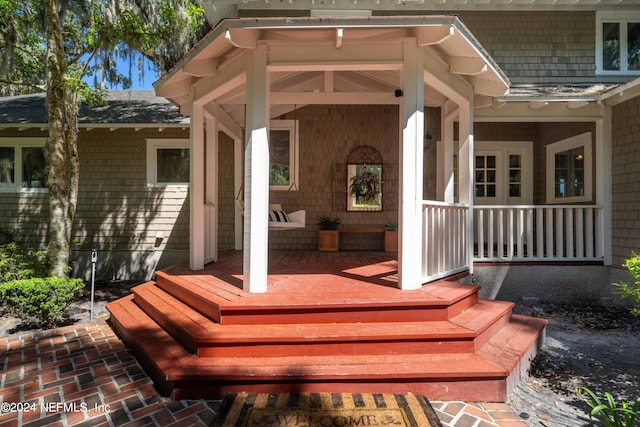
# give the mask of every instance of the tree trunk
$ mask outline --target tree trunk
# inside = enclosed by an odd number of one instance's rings
[[[46,0],[47,50],[47,85],[48,137],[45,147],[47,185],[50,197],[50,217],[48,249],[52,264],[51,275],[63,277],[68,276],[69,268],[71,231],[76,208],[79,172],[79,165],[77,147],[77,96],[70,82],[65,55],[60,14],[56,0]]]

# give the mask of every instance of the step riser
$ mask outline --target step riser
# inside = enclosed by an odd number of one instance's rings
[[[164,276],[157,275],[156,285],[171,295],[215,322],[221,322],[221,318],[220,307],[211,303],[210,303],[197,295],[178,285]]]
[[[223,325],[289,324],[312,323],[362,323],[438,321],[447,320],[469,307],[474,305],[473,298],[469,297],[463,301],[456,303],[454,307],[435,307],[431,306],[409,307],[382,307],[355,309],[351,308],[338,309],[324,308],[317,309],[307,308],[300,310],[289,310],[285,312],[252,310],[250,314],[235,313],[231,314],[223,309],[221,315]]]
[[[188,399],[207,399],[216,400],[221,399],[230,394],[243,392],[252,393],[282,393],[305,392],[346,393],[379,393],[412,394],[423,395],[434,401],[441,400],[497,402],[504,402],[507,398],[507,390],[505,381],[498,379],[453,381],[441,380],[416,379],[410,380],[379,382],[336,382],[266,383],[212,381],[207,383],[187,381],[176,382],[174,391],[171,397],[175,400]]]
[[[348,343],[346,342],[333,343],[311,342],[301,342],[283,344],[273,343],[261,343],[246,345],[229,345],[212,347],[200,346],[198,350],[198,357],[264,357],[293,356],[327,356],[336,354],[345,355],[386,355],[411,354],[473,353],[475,345],[473,341],[430,341],[406,342],[390,340],[386,341]]]
[[[262,309],[254,306],[249,309],[221,307],[211,303],[181,286],[180,281],[173,281],[171,276],[157,275],[157,286],[210,319],[224,325],[288,324],[313,323],[357,323],[435,321],[448,320],[478,303],[478,292],[472,292],[466,297],[450,305],[445,306],[423,305],[417,305],[413,306],[381,304],[377,306],[339,306],[333,307],[308,305],[297,309],[284,309],[280,310],[271,308]]]

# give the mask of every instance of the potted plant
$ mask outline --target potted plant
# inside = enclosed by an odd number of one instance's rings
[[[385,223],[385,252],[394,253],[398,253],[398,238],[397,223],[393,222]]]
[[[340,224],[340,219],[326,216],[321,216],[318,221],[319,230],[318,233],[318,251],[339,251],[339,234],[338,227]]]

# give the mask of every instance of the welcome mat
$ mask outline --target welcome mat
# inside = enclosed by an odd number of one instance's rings
[[[442,426],[428,400],[421,395],[338,393],[311,393],[255,394],[239,393],[227,397],[223,403],[217,418],[214,422],[214,427],[346,427],[379,426],[408,427],[438,427]]]

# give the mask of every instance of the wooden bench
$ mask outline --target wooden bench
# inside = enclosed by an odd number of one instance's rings
[[[383,234],[383,238],[385,233],[385,228],[383,227],[342,227],[338,229],[339,233],[378,233]]]

